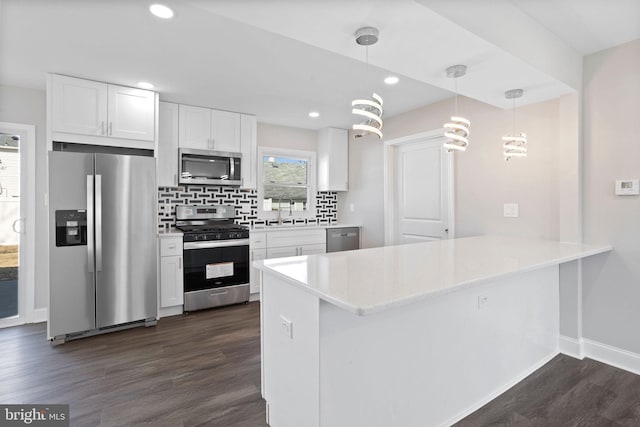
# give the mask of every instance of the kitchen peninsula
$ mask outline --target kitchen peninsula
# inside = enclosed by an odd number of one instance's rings
[[[516,383],[558,354],[559,322],[559,264],[610,251],[612,246],[575,244],[533,239],[482,236],[337,253],[257,261],[253,264],[261,270],[262,378],[262,392],[268,406],[267,416],[271,427],[302,426],[427,426],[450,425]]]

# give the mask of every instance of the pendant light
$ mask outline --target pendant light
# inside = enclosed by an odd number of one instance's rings
[[[444,135],[447,140],[443,145],[449,152],[454,150],[459,151],[465,151],[468,145],[468,141],[470,122],[469,120],[458,115],[458,102],[457,79],[465,75],[467,66],[463,65],[454,65],[446,69],[447,77],[454,78],[455,86],[455,113],[451,118],[451,122],[444,124],[445,131]]]
[[[352,113],[361,121],[353,126],[353,130],[358,131],[354,134],[354,138],[364,137],[370,134],[376,134],[380,140],[383,136],[381,129],[383,126],[382,116],[383,112],[383,101],[381,97],[374,92],[369,99],[356,99],[352,101]],[[366,47],[366,58],[367,70],[369,66],[368,59],[368,47],[376,43],[378,40],[379,31],[375,28],[371,27],[364,27],[357,30],[355,34],[356,38],[356,43]]]
[[[523,96],[523,89],[514,89],[505,92],[505,99],[513,99],[512,108],[512,131],[511,135],[502,136],[505,162],[515,157],[526,157],[527,153],[527,149],[525,146],[527,142],[526,134],[522,133],[518,135],[515,134],[515,99]]]

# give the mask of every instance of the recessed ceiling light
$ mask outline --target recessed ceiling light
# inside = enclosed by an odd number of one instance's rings
[[[149,90],[154,88],[154,85],[148,82],[147,82],[142,81],[137,83],[138,87],[142,88],[143,89],[149,89]]]
[[[384,79],[384,83],[388,85],[393,85],[398,83],[399,82],[399,78],[395,76],[389,76]]]
[[[173,17],[174,16],[174,12],[168,7],[164,5],[160,4],[154,4],[149,7],[150,12],[154,15],[160,18],[165,19],[169,19]]]
[[[316,118],[320,116],[319,112],[315,111],[313,111],[309,113],[309,117],[314,118]]]

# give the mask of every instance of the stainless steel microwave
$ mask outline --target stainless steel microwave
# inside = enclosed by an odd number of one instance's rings
[[[179,149],[179,183],[184,184],[217,185],[240,186],[242,184],[241,173],[241,153],[211,151],[207,150],[187,149]]]

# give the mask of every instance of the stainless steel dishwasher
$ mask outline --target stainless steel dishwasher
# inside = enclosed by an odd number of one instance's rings
[[[327,245],[326,252],[334,252],[359,249],[360,247],[360,231],[359,227],[342,227],[338,228],[327,228],[326,243]]]

